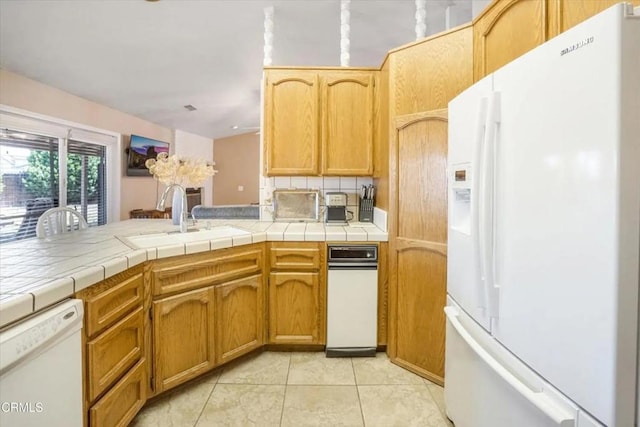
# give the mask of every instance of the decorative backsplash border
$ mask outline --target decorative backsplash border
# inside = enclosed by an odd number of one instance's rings
[[[313,176],[305,177],[297,176],[267,177],[261,176],[260,181],[260,219],[263,221],[272,221],[272,194],[274,189],[319,189],[321,196],[320,204],[321,208],[321,218],[324,214],[324,201],[327,192],[334,192],[338,191],[346,193],[348,198],[347,203],[348,211],[352,211],[357,219],[358,189],[363,185],[369,185],[373,183],[372,177],[317,177]]]

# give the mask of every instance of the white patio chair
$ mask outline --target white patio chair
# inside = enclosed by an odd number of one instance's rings
[[[88,228],[88,223],[80,213],[73,209],[66,207],[56,207],[45,211],[39,218],[36,227],[36,234],[38,238],[43,238],[54,235],[71,232]]]

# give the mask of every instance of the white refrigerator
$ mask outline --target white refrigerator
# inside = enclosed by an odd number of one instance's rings
[[[449,176],[448,285],[445,378],[445,398],[448,417],[459,427],[633,426],[637,423],[638,397],[638,302],[640,235],[640,9],[619,3],[547,42],[474,84],[449,103]]]

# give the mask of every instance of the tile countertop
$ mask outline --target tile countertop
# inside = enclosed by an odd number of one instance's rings
[[[198,241],[146,249],[132,249],[116,237],[175,231],[178,227],[171,224],[171,220],[139,219],[118,222],[77,232],[44,239],[33,238],[0,245],[0,327],[8,324],[68,297],[78,291],[125,270],[148,260],[207,251],[267,241],[388,241],[387,233],[371,224],[343,226],[326,225],[322,223],[299,223],[265,222],[253,220],[201,220],[196,227],[203,228],[210,226],[230,225],[252,232],[247,235],[211,240]]]

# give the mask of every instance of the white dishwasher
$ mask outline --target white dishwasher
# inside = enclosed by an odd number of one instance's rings
[[[327,334],[326,357],[375,356],[377,344],[378,258],[378,248],[374,245],[328,245],[327,296]]]
[[[34,427],[38,426],[63,427],[81,427],[83,423],[81,328],[82,329],[83,309],[82,300],[68,300],[0,331],[0,426]]]

